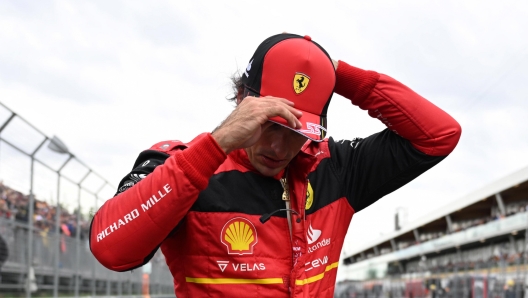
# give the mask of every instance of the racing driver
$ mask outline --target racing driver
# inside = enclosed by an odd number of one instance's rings
[[[160,246],[174,279],[175,294],[180,297],[333,297],[337,269],[344,239],[353,215],[422,174],[445,158],[455,147],[461,135],[461,127],[451,116],[401,83],[386,75],[357,68],[342,61],[332,60],[326,51],[309,37],[292,34],[278,34],[268,38],[259,45],[239,80],[235,80],[237,106],[215,130],[198,135],[191,142],[163,141],[140,153],[131,171],[119,184],[117,194],[100,208],[93,218],[90,233],[90,248],[100,263],[111,270],[125,271],[137,268],[148,262]],[[339,94],[388,127],[368,137],[337,141],[327,137],[327,110],[333,93]]]

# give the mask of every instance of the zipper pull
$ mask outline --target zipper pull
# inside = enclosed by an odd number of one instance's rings
[[[280,181],[284,190],[283,194],[282,195],[282,200],[285,201],[289,201],[290,199],[289,190],[286,178],[281,178]]]

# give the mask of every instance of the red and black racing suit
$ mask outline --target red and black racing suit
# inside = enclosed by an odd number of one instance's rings
[[[118,271],[130,270],[147,263],[160,245],[174,279],[175,291],[178,297],[333,297],[336,274],[341,250],[347,229],[354,214],[415,178],[445,158],[455,148],[461,133],[461,127],[452,117],[399,82],[385,75],[356,68],[340,61],[336,73],[337,79],[335,91],[385,124],[387,129],[363,139],[334,141],[331,137],[320,143],[308,142],[288,166],[287,175],[282,172],[274,177],[263,177],[252,167],[244,150],[236,150],[226,155],[209,133],[202,134],[187,144],[177,141],[161,142],[140,154],[130,174],[121,181],[117,195],[105,203],[93,218],[90,237],[90,247],[97,259],[107,268]],[[289,220],[286,212],[277,212],[264,224],[259,221],[261,216],[286,207],[286,200],[293,211]]]

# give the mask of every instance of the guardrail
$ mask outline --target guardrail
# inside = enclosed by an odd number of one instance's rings
[[[34,229],[33,254],[32,270],[29,280],[33,292],[39,292],[38,296],[51,295],[54,290],[55,263],[59,262],[57,291],[62,295],[75,295],[75,280],[79,281],[77,294],[84,294],[110,296],[135,295],[142,295],[142,285],[143,271],[139,269],[129,272],[120,273],[111,271],[100,265],[90,252],[87,241],[84,239],[79,242],[75,239],[61,234],[48,233],[39,229]],[[0,234],[6,244],[9,255],[1,270],[0,295],[22,293],[27,286],[28,279],[26,274],[28,229],[26,224],[0,217]],[[166,294],[173,293],[172,277],[160,252],[153,257],[150,278],[150,294]],[[58,237],[60,247],[54,246]],[[80,250],[79,259],[75,256]],[[78,262],[79,270],[75,269]],[[54,253],[59,249],[59,254]]]
[[[0,207],[9,207],[8,216],[3,215],[0,209],[0,236],[6,244],[8,253],[7,261],[2,265],[0,260],[0,297],[4,294],[23,295],[27,297],[48,295],[56,297],[66,295],[78,297],[80,295],[136,295],[142,293],[143,274],[141,268],[127,273],[119,273],[108,270],[99,264],[89,250],[86,232],[93,212],[101,206],[105,200],[113,196],[116,189],[113,185],[79,159],[56,137],[50,138],[34,126],[1,103],[0,104],[0,183],[3,187]],[[150,276],[150,294],[174,294],[172,277],[160,252],[153,258]]]

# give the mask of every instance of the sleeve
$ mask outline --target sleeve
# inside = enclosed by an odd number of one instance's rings
[[[372,204],[382,197],[411,181],[444,159],[455,147],[461,135],[461,127],[451,116],[401,83],[385,75],[353,67],[339,60],[335,92],[351,100],[353,104],[368,112],[371,117],[376,118],[386,125],[387,129],[366,138],[349,141],[329,142],[333,163],[339,176],[342,177],[343,192],[356,212]]]
[[[161,150],[148,150],[141,153],[134,165],[133,171],[121,181],[116,196],[106,202],[95,214],[90,227],[90,249],[98,261],[109,269],[117,271],[124,271],[133,269],[143,265],[150,259],[162,242],[184,217],[196,200],[199,193],[207,187],[208,181],[218,167],[225,160],[226,155],[210,134],[202,134],[196,138],[187,146],[181,146],[181,143],[161,145]]]
[[[132,171],[122,179],[118,186],[118,189],[114,197],[124,192],[146,177],[148,175],[152,173],[157,166],[164,164],[165,161],[170,155],[166,153],[153,150],[147,150],[140,153],[134,165]]]

